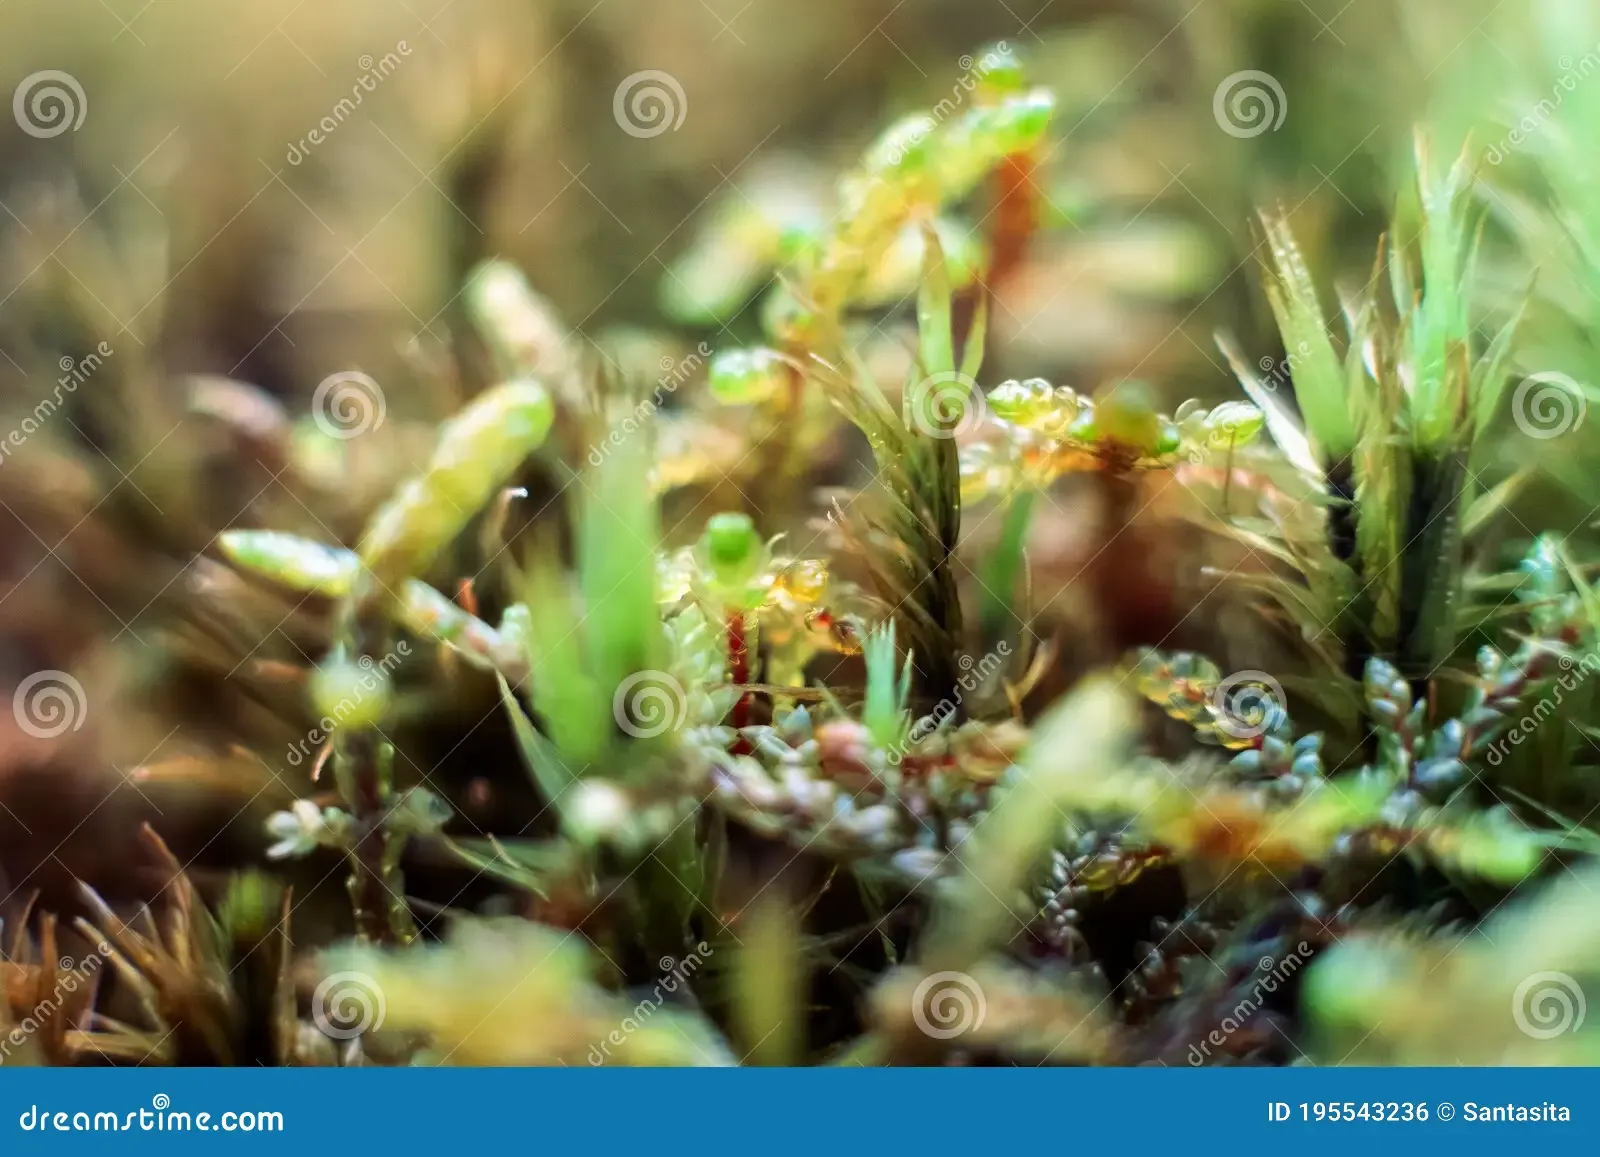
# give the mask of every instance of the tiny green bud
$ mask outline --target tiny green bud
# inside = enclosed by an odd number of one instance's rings
[[[1405,962],[1384,945],[1372,941],[1351,938],[1345,941],[1315,961],[1306,979],[1302,1003],[1314,1020],[1332,1029],[1349,1031],[1368,1027],[1382,1020],[1387,1009],[1389,994],[1407,979]]]
[[[354,553],[281,532],[257,530],[227,530],[218,535],[217,544],[223,554],[236,565],[296,590],[331,597],[339,597],[348,593],[352,579],[360,566]]]
[[[748,404],[760,402],[774,396],[788,381],[787,367],[781,354],[768,347],[721,351],[712,359],[708,372],[708,385],[713,396],[722,404]]]
[[[1243,402],[1232,401],[1223,403],[1210,411],[1205,424],[1211,442],[1219,447],[1244,445],[1254,440],[1263,429],[1265,421],[1264,414],[1256,406]]]
[[[926,164],[929,143],[938,125],[933,118],[924,114],[914,114],[902,118],[888,127],[869,148],[864,159],[864,169],[875,175],[907,174],[919,170]]]
[[[1037,145],[1049,123],[1055,109],[1055,98],[1047,89],[1036,89],[1029,92],[1008,98],[991,110],[985,126],[990,147],[1002,156],[1031,149]]]
[[[778,282],[763,300],[760,309],[763,330],[772,340],[801,346],[809,344],[818,320],[814,311],[795,297],[785,284]]]
[[[810,222],[790,222],[782,225],[779,230],[776,246],[778,260],[786,264],[795,262],[803,256],[817,249],[821,242],[816,225]]]
[[[554,419],[554,403],[545,388],[534,380],[515,380],[486,390],[442,427],[435,450],[423,474],[404,482],[396,494],[373,516],[358,547],[362,561],[382,583],[388,584],[425,567],[512,476],[524,460],[545,441]]]
[[[337,659],[324,664],[313,673],[309,687],[313,708],[319,718],[331,720],[336,728],[359,730],[373,727],[382,721],[392,696],[392,681],[386,668],[374,663],[370,656],[363,656],[359,662]]]
[[[987,97],[1004,96],[1023,91],[1026,84],[1025,71],[1019,54],[1005,42],[1003,41],[988,46],[977,54],[973,67],[978,76],[981,91]]]
[[[469,312],[508,372],[535,373],[558,373],[568,368],[565,334],[550,304],[532,290],[523,274],[514,264],[501,260],[490,260],[478,266],[470,276],[466,286],[465,299]]]
[[[749,517],[741,513],[721,513],[710,518],[696,552],[702,572],[700,581],[705,585],[705,593],[715,602],[727,608],[753,609],[760,605],[766,594],[765,584],[755,581],[769,560],[769,553]]]
[[[1093,444],[1099,439],[1099,428],[1096,421],[1097,407],[1089,406],[1081,410],[1073,420],[1067,431],[1066,437],[1070,440],[1082,444]]]
[[[987,396],[990,409],[1001,420],[1022,424],[1030,424],[1048,414],[1056,406],[1054,390],[1046,380],[1036,378],[1023,381],[1009,380],[993,388]]]
[[[573,787],[570,801],[563,810],[564,825],[569,834],[581,844],[590,845],[601,843],[625,842],[632,827],[633,807],[626,794],[613,783],[598,778],[582,779]]]
[[[1130,380],[1122,382],[1095,402],[1095,416],[1100,438],[1110,440],[1132,449],[1147,453],[1154,452],[1160,442],[1162,422],[1155,409],[1149,388],[1142,382]]]
[[[749,515],[737,512],[724,512],[712,516],[708,521],[704,539],[709,566],[719,572],[730,572],[744,569],[759,551],[761,543]]]

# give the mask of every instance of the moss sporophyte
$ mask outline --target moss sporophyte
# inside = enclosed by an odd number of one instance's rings
[[[1280,175],[1330,151],[1297,77],[1295,114],[1256,133],[1213,123],[1214,80],[1189,93],[1188,68],[1107,101],[1089,66],[1127,32],[1088,45],[988,45],[928,78],[928,101],[849,145],[837,175],[797,155],[734,177],[661,244],[659,299],[559,276],[482,199],[521,182],[505,154],[528,126],[494,103],[495,52],[471,70],[483,123],[441,153],[439,190],[464,201],[438,254],[400,267],[439,272],[440,301],[368,360],[321,367],[297,394],[289,349],[324,350],[310,325],[219,376],[185,382],[183,412],[126,415],[164,341],[94,343],[125,294],[71,312],[17,311],[45,385],[0,450],[7,511],[64,510],[86,524],[73,559],[146,537],[153,575],[104,606],[138,610],[136,662],[113,640],[82,664],[52,659],[17,689],[28,773],[156,737],[181,706],[179,739],[118,771],[160,827],[137,828],[138,898],[84,884],[20,903],[0,967],[0,1062],[381,1065],[1600,1063],[1600,1030],[1580,1012],[1600,961],[1595,588],[1594,459],[1582,413],[1600,372],[1593,157],[1600,107],[1571,90],[1569,131],[1519,133],[1528,168],[1510,189],[1435,129],[1422,133],[1395,189],[1290,202],[1259,217],[1253,254],[1230,279],[1231,222],[1178,229],[1189,202],[1248,187],[1230,150],[1295,148],[1258,170]],[[1183,146],[1179,100],[1220,136],[1157,182],[1113,146],[1122,117]],[[697,117],[680,105],[658,126],[616,125],[638,181],[672,171]],[[112,274],[136,251],[78,249],[114,225],[88,214],[70,268]],[[1193,31],[1201,44],[1277,42],[1243,12]],[[359,427],[328,420],[332,382],[366,391]],[[69,615],[19,635],[16,655],[54,654]],[[348,135],[324,128],[298,151],[329,163]],[[239,461],[187,467],[188,432]],[[401,51],[363,75],[400,98]],[[705,98],[652,68],[657,96]],[[99,457],[130,486],[93,491]]]

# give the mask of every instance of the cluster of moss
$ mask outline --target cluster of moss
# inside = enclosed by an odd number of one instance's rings
[[[241,877],[213,916],[170,861],[172,926],[138,931],[102,907],[91,928],[140,991],[148,1024],[136,1029],[86,1015],[77,1031],[40,1038],[48,1060],[129,1056],[143,1039],[178,1035],[161,1057],[235,1059],[252,1032],[284,1063],[1155,1062],[1400,1060],[1595,1061],[1594,1032],[1530,1035],[1518,1007],[1527,977],[1556,971],[1581,991],[1600,925],[1560,875],[1595,876],[1593,835],[1567,811],[1581,795],[1599,611],[1581,538],[1506,524],[1513,487],[1496,480],[1507,386],[1521,374],[1514,317],[1483,337],[1471,297],[1479,213],[1468,159],[1444,166],[1423,144],[1375,285],[1346,299],[1338,338],[1286,221],[1266,217],[1266,291],[1291,360],[1293,396],[1224,340],[1246,397],[1161,411],[1149,384],[1118,381],[1093,396],[1038,378],[982,386],[990,305],[1039,219],[1027,176],[1047,142],[1053,102],[1009,51],[992,50],[964,108],[897,121],[840,180],[827,223],[720,212],[668,277],[667,307],[684,325],[731,322],[769,270],[780,274],[760,309],[760,344],[718,349],[703,374],[672,372],[669,402],[630,375],[599,371],[512,266],[492,261],[474,272],[464,294],[475,333],[501,379],[438,430],[431,456],[369,518],[353,549],[259,528],[228,530],[217,547],[238,573],[329,606],[330,645],[306,683],[318,750],[287,761],[303,796],[269,817],[265,864],[331,855],[347,865],[352,936],[332,946],[297,941],[290,900],[264,874]],[[1206,535],[1247,555],[1208,596],[1249,614],[1286,659],[1280,670],[1231,669],[1195,652],[1135,648],[1083,679],[1063,678],[1066,641],[1049,635],[1026,544],[1038,506],[1066,478],[1105,497],[1109,546],[1152,484],[1182,486]],[[488,726],[510,730],[536,801],[513,832],[477,831],[394,727],[401,702],[462,678],[494,680],[500,696]],[[406,886],[418,862],[493,883],[495,914],[423,911]],[[472,528],[493,547],[469,597],[446,595],[453,547]],[[898,359],[867,356],[897,293],[915,298],[915,333]],[[820,512],[811,498],[839,444],[863,447],[863,466]],[[266,944],[268,1026],[260,1028],[235,966]],[[1130,563],[1151,573],[1193,561],[1177,552]],[[971,527],[993,518],[1003,530],[975,554]],[[1534,931],[1501,939],[1484,922]]]

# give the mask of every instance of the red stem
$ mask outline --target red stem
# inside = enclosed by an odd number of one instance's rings
[[[987,282],[991,296],[1012,275],[1020,264],[1028,242],[1039,223],[1039,212],[1032,182],[1035,161],[1031,152],[1011,154],[1002,162],[995,175],[996,197],[995,221]]]
[[[1020,265],[1029,240],[1039,225],[1039,206],[1032,182],[1035,160],[1033,152],[1019,152],[1006,156],[993,176],[995,199],[994,218],[989,265],[985,275],[979,284],[959,295],[954,312],[953,327],[960,346],[964,346],[980,295],[986,294],[992,302],[1005,282],[1010,279]]]
[[[727,631],[729,663],[729,681],[735,684],[744,684],[750,682],[750,666],[744,615],[740,612],[733,612],[729,618]],[[752,693],[746,692],[741,694],[732,711],[731,722],[735,729],[743,728],[749,724]],[[753,748],[741,735],[732,749],[732,754],[753,754]]]

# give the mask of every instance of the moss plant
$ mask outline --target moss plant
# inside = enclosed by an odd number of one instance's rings
[[[467,278],[464,313],[498,380],[435,430],[432,448],[346,545],[253,525],[227,529],[215,545],[237,581],[309,604],[322,616],[321,651],[297,683],[319,728],[315,757],[282,770],[295,795],[265,819],[259,858],[210,908],[154,832],[146,848],[167,882],[153,914],[126,921],[91,891],[82,927],[118,968],[117,1012],[92,987],[32,1040],[39,1060],[328,1063],[1279,1063],[1354,1048],[1376,1060],[1596,1061],[1594,1028],[1535,1042],[1505,1007],[1524,972],[1594,977],[1599,920],[1563,876],[1592,877],[1597,616],[1587,527],[1526,525],[1510,506],[1521,471],[1500,456],[1521,318],[1484,322],[1475,273],[1481,214],[1468,155],[1446,163],[1423,142],[1371,282],[1343,295],[1337,337],[1315,272],[1283,216],[1265,215],[1263,290],[1289,358],[1281,375],[1223,336],[1244,394],[1167,406],[1159,382],[1126,379],[1093,390],[1037,377],[995,382],[991,306],[1042,223],[1030,177],[1049,142],[1053,98],[997,47],[965,106],[895,120],[839,178],[832,214],[791,220],[754,204],[715,210],[668,277],[663,304],[685,328],[734,320],[767,274],[758,341],[683,358],[652,394],[624,350],[592,357],[508,262],[488,261]],[[1080,679],[1075,636],[1050,620],[1035,526],[1076,486],[1104,502],[1081,573],[1109,550],[1116,566],[1057,584],[1094,602],[1179,568],[1220,579],[1185,615],[1218,651],[1148,646]],[[307,938],[281,874],[307,858],[345,864],[349,917],[340,935]],[[55,921],[46,915],[12,935],[0,1028],[60,976]],[[440,783],[419,723],[475,709],[451,740],[498,739],[467,789]],[[1114,545],[1169,488],[1207,535],[1199,555],[1173,541],[1149,556]],[[1241,635],[1271,643],[1275,669],[1232,669]],[[1269,959],[1297,976],[1234,1016]],[[473,798],[497,791],[515,813],[480,827]],[[414,881],[444,874],[454,895],[424,901]],[[473,540],[485,562],[461,583]]]

